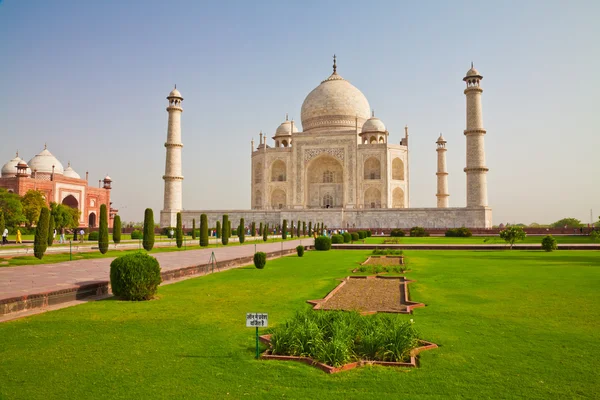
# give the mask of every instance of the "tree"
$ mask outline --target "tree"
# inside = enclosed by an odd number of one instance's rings
[[[46,207],[46,201],[42,192],[37,190],[28,190],[24,196],[21,199],[23,214],[25,218],[27,226],[30,227],[39,220],[39,216],[42,208]]]
[[[283,222],[283,227],[281,232],[283,241],[284,240],[287,239],[287,219],[284,219]]]
[[[268,224],[267,222],[262,230],[263,236],[263,240],[265,243],[268,239]],[[262,226],[262,223],[261,224]]]
[[[301,222],[299,219],[297,222],[297,230],[296,235],[297,237],[301,237],[302,236],[301,225],[302,227]]]
[[[499,236],[509,244],[511,249],[516,241],[525,240],[526,234],[522,227],[516,226],[510,226],[500,232]]]
[[[262,235],[263,233],[263,224],[261,221],[259,225],[258,235]]]
[[[48,233],[47,242],[48,246],[52,246],[54,238],[54,236],[55,224],[54,217],[51,212],[50,214],[48,228]]]
[[[241,218],[239,227],[238,232],[239,243],[241,244],[244,243],[245,239],[245,223],[244,218]]]
[[[582,226],[581,221],[575,218],[564,218],[555,222],[550,225],[553,228],[564,228],[565,226],[568,228],[578,228]]]
[[[313,222],[309,221],[308,226],[308,235],[311,236],[312,236],[312,223]]]
[[[303,236],[306,236],[307,234],[306,230],[307,226],[306,228],[306,223],[304,220],[302,223],[302,230]]]
[[[548,235],[543,238],[541,245],[542,249],[547,252],[550,252],[557,249],[557,243],[556,239],[552,236]]]
[[[253,221],[251,225],[251,236],[256,236],[256,225],[254,221]]]
[[[8,191],[7,189],[0,188],[0,208],[3,212],[6,226],[10,227],[14,227],[19,225],[24,222],[25,222],[26,218],[23,214],[23,209],[21,201],[19,195]]]
[[[228,215],[223,215],[222,230],[222,243],[223,245],[227,245],[229,240],[230,234],[229,230],[228,232],[230,226],[229,222]]]
[[[216,233],[216,238],[221,238],[221,223],[222,222],[218,221],[216,223],[216,230],[215,235]]]
[[[146,208],[145,213],[143,231],[143,248],[147,251],[151,251],[153,247],[155,240],[154,229],[154,225],[153,210],[150,208]]]
[[[37,223],[35,235],[34,240],[34,253],[35,257],[41,260],[42,259],[47,248],[48,241],[47,237],[49,224],[50,212],[49,208],[43,207],[40,213],[40,217]]]
[[[199,241],[200,246],[204,247],[208,246],[209,242],[208,235],[208,222],[207,215],[205,214],[201,214],[200,221],[200,243]],[[220,230],[219,222],[217,220],[217,230]]]
[[[100,253],[105,255],[108,250],[109,245],[108,230],[108,223],[107,208],[106,204],[101,204],[100,209],[99,231],[98,240],[98,245]]]
[[[182,217],[180,212],[177,213],[176,232],[176,238],[175,236],[177,248],[181,248],[183,244],[183,234],[182,221]]]
[[[195,240],[196,238],[196,222],[195,217],[192,222],[192,240]]]
[[[122,226],[121,220],[119,215],[114,216],[113,227],[113,241],[115,244],[119,244],[121,240]]]
[[[290,238],[292,238],[293,240],[294,234],[294,222],[292,219],[291,223],[290,232]]]
[[[0,210],[0,234],[3,233],[6,225],[5,223],[4,214],[2,210]]]
[[[50,205],[51,212],[55,219],[55,224],[58,229],[67,228],[74,229],[79,226],[80,210],[64,205],[53,202]]]

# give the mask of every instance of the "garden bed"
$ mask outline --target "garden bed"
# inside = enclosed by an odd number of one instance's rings
[[[388,266],[404,265],[404,257],[401,255],[392,255],[382,256],[372,255],[367,258],[361,265],[377,265]]]
[[[413,308],[424,307],[423,303],[410,301],[407,284],[411,282],[404,277],[372,276],[351,276],[346,278],[323,299],[306,301],[316,310],[336,310],[357,311],[363,314],[371,314],[379,312],[396,313],[411,313]]]

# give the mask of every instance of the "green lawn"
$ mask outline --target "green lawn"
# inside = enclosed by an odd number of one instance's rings
[[[468,238],[446,237],[442,236],[420,237],[405,237],[395,238],[376,236],[365,238],[365,243],[372,244],[383,244],[383,240],[398,239],[400,244],[506,244],[506,242],[497,236],[475,236]],[[554,236],[558,244],[590,243],[594,243],[588,235],[570,235],[568,236]],[[516,243],[531,244],[540,244],[544,236],[528,236],[524,240]],[[358,243],[362,243],[361,239]]]
[[[397,315],[403,319],[413,318],[423,338],[437,343],[442,347],[421,353],[419,369],[360,368],[331,376],[301,363],[254,360],[254,330],[245,326],[245,312],[268,312],[270,326],[282,323],[297,310],[307,307],[304,300],[321,298],[366,257],[367,251],[307,252],[303,258],[291,257],[269,261],[264,270],[247,267],[160,287],[158,300],[146,302],[99,301],[0,324],[0,398],[17,399],[92,398],[128,399],[149,398],[306,398],[311,399],[386,398],[600,398],[600,329],[600,251],[562,251],[552,252],[516,251],[405,251],[411,272],[407,276],[418,281],[410,285],[411,297],[428,305],[411,315]]]

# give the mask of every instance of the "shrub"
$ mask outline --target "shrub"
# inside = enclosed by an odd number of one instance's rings
[[[557,249],[557,243],[556,239],[552,236],[548,235],[543,238],[541,245],[542,249],[546,251],[546,252],[550,252]]]
[[[372,235],[372,234],[371,230],[367,230],[366,233],[367,233],[367,237],[371,237]]]
[[[195,217],[192,221],[192,233],[191,231],[192,240],[195,240],[196,238],[196,222]]]
[[[305,249],[304,246],[300,245],[296,247],[297,253],[297,254],[299,257],[303,257]]]
[[[294,222],[292,219],[291,223],[290,232],[290,238],[293,238],[294,236],[294,232],[295,228],[294,226]]]
[[[325,236],[320,236],[315,239],[315,249],[321,251],[326,251],[331,249],[331,246],[332,242],[330,238]]]
[[[215,235],[216,233],[216,238],[221,238],[221,223],[222,222],[218,221],[216,223],[216,230]]]
[[[252,237],[256,236],[256,225],[254,221],[253,221],[251,225],[251,235]]]
[[[158,261],[153,257],[140,252],[119,257],[112,261],[110,267],[110,275],[111,287],[114,294],[122,299],[135,301],[148,300],[154,296],[161,281],[160,267]]]
[[[113,227],[113,241],[115,244],[119,244],[121,240],[122,227],[121,220],[119,215],[114,216]]]
[[[344,243],[350,243],[352,239],[352,237],[350,233],[349,232],[345,232],[342,234],[344,241]]]
[[[54,239],[55,222],[54,215],[53,216],[51,212],[50,214],[49,221],[48,234],[47,243],[48,241],[48,246],[52,246]]]
[[[449,229],[445,232],[445,236],[448,237],[472,237],[472,233],[468,228],[462,227],[461,228],[457,228]]]
[[[367,236],[366,231],[358,231],[359,239],[365,239]]]
[[[229,229],[230,227],[229,222],[228,215],[223,215],[222,229],[221,240],[222,238],[222,243],[223,245],[227,245],[229,240],[230,234]]]
[[[359,240],[359,234],[356,232],[352,232],[351,235],[351,241],[355,241]]]
[[[133,239],[138,240],[143,238],[143,233],[139,230],[133,230],[131,233],[131,239]]]
[[[200,219],[200,235],[199,242],[200,246],[204,247],[208,246],[209,242],[208,231],[208,224],[207,215],[205,214],[201,214]],[[217,220],[217,229],[221,227],[219,227],[219,222]]]
[[[88,234],[88,239],[86,240],[93,241],[98,241],[99,239],[99,232],[97,231],[93,231]]]
[[[526,233],[524,232],[522,227],[513,225],[506,228],[499,233],[500,238],[504,240],[510,244],[511,249],[516,241],[522,240],[526,237]]]
[[[331,236],[331,243],[334,244],[340,244],[344,243],[344,239],[343,235],[337,234],[335,234]]]
[[[183,236],[182,221],[182,217],[180,212],[177,213],[177,218],[175,235],[177,248],[181,248],[183,244]]]
[[[390,232],[390,236],[393,237],[403,237],[405,236],[405,232],[403,230],[399,229],[394,229]]]
[[[301,221],[299,219],[297,222],[297,237],[301,237],[302,235],[301,225]]]
[[[261,221],[259,225],[258,235],[263,235],[263,224]]]
[[[245,222],[244,218],[241,218],[240,220],[240,224],[238,230],[239,243],[241,244],[244,243],[245,239]]]
[[[425,237],[429,236],[429,233],[422,227],[417,227],[412,227],[410,230],[410,236],[413,237]]]
[[[372,252],[373,255],[403,255],[403,250],[389,249],[374,249]]]
[[[41,210],[39,219],[36,227],[36,231],[34,239],[34,253],[35,257],[41,260],[47,248],[47,240],[49,221],[50,215],[50,211],[47,207],[43,207]]]
[[[108,218],[107,207],[105,203],[100,206],[100,219],[98,237],[98,247],[101,254],[105,254],[108,250],[109,245],[108,224]]]
[[[594,230],[590,233],[590,237],[591,241],[595,242],[600,241],[600,232]]]
[[[287,221],[285,218],[283,221],[282,235],[282,239],[285,240],[287,237]]]
[[[309,221],[308,226],[308,235],[311,236],[312,236],[312,223],[313,222]]]
[[[262,269],[265,267],[266,263],[266,253],[262,252],[256,252],[254,255],[254,264],[257,269]]]
[[[264,241],[266,242],[268,239],[268,224],[267,222],[264,226],[264,228],[262,228],[263,240]],[[261,224],[262,226],[262,223]]]
[[[154,245],[155,240],[154,231],[154,225],[153,210],[150,208],[146,208],[145,213],[143,231],[143,248],[147,251],[151,251]]]

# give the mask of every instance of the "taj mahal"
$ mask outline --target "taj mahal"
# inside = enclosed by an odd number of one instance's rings
[[[437,208],[412,208],[410,202],[409,145],[408,126],[399,144],[389,143],[389,134],[383,121],[376,117],[363,93],[338,73],[336,59],[334,55],[333,73],[307,95],[301,107],[301,125],[287,117],[274,132],[271,143],[261,131],[258,144],[252,140],[250,157],[251,177],[251,210],[183,210],[182,195],[183,190],[181,124],[183,98],[176,87],[167,97],[168,126],[167,130],[164,204],[160,219],[161,227],[176,226],[176,213],[181,212],[184,225],[188,227],[203,213],[207,214],[211,227],[227,213],[234,226],[243,218],[248,222],[281,224],[283,220],[323,222],[330,228],[406,228],[417,226],[432,228],[464,227],[475,228],[492,228],[492,210],[488,207],[484,139],[486,132],[482,122],[481,89],[482,75],[471,65],[464,78],[466,102],[466,163],[467,199],[465,207],[449,207],[448,176],[446,165],[446,141],[441,134],[434,143],[437,159],[437,192]]]

